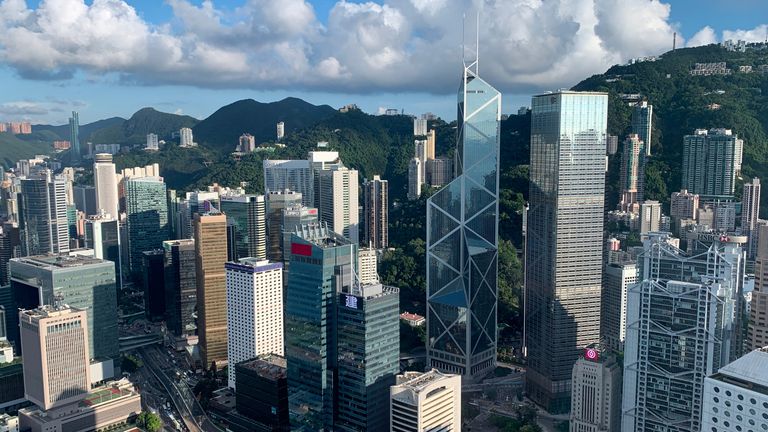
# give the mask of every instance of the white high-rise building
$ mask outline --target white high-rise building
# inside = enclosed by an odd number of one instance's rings
[[[428,123],[427,118],[415,118],[414,121],[414,136],[426,136],[427,134],[427,127]]]
[[[279,141],[283,139],[285,135],[285,126],[284,122],[281,121],[276,124],[276,131],[277,141]]]
[[[411,159],[408,168],[408,192],[407,197],[411,200],[415,200],[419,198],[421,194],[421,189],[423,184],[422,180],[423,176],[422,172],[424,167],[422,166],[419,158],[415,157]]]
[[[637,282],[637,265],[633,262],[626,262],[622,263],[606,263],[605,268],[605,276],[602,296],[601,331],[601,339],[609,348],[623,352],[626,336],[627,296],[629,287]]]
[[[118,182],[115,165],[112,161],[112,155],[107,153],[99,153],[94,156],[94,183],[96,191],[96,210],[102,210],[111,217],[117,219],[119,216],[119,209]]]
[[[661,216],[661,204],[657,201],[647,200],[641,204],[640,209],[641,212],[640,217],[640,233],[643,234],[650,232],[659,232]]]
[[[153,133],[147,134],[145,150],[147,150],[154,151],[159,150],[159,142],[158,135]]]
[[[619,432],[620,428],[621,412],[622,370],[614,355],[595,346],[585,348],[583,356],[575,362],[572,374],[572,403],[570,417],[570,432]]]
[[[317,178],[317,183],[316,205],[319,211],[319,220],[327,223],[329,228],[335,232],[341,234],[355,244],[359,244],[359,192],[358,171],[339,164],[329,169],[319,171]]]
[[[265,194],[272,192],[281,192],[288,190],[295,192],[300,193],[302,197],[302,205],[309,207],[314,207],[314,194],[313,175],[309,160],[271,160],[265,159],[263,162],[263,168],[264,186]]]
[[[196,145],[193,139],[193,132],[191,128],[181,128],[179,132],[180,138],[180,147],[192,147]]]
[[[230,366],[228,379],[230,388],[235,388],[235,364],[265,354],[284,355],[283,326],[283,265],[265,260],[259,261],[254,258],[245,258],[237,262],[226,262],[227,336],[227,359]]]
[[[714,431],[755,431],[768,431],[768,347],[755,350],[719,369],[719,371],[704,380],[704,390],[701,431],[705,432]]]
[[[396,384],[390,388],[390,432],[428,432],[435,431],[456,432],[461,431],[461,375],[443,374],[436,369],[426,372],[406,372],[396,377]]]
[[[377,260],[376,249],[372,248],[360,248],[358,251],[358,277],[361,285],[372,284],[379,284],[379,276],[377,272]]]
[[[414,140],[415,153],[415,157],[419,159],[421,168],[422,166],[420,181],[422,184],[426,182],[426,169],[425,169],[428,158],[428,141],[424,139]]]

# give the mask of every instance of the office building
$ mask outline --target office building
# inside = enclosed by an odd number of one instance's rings
[[[281,121],[276,124],[276,137],[277,141],[281,141],[284,138],[285,134],[285,126],[284,122]]]
[[[768,348],[762,348],[753,351],[727,365],[720,368],[718,372],[704,379],[704,395],[701,431],[763,431],[768,430],[768,374],[764,373],[768,370]]]
[[[165,300],[166,296],[165,291],[164,262],[164,249],[160,248],[142,252],[142,282],[144,298],[145,314],[148,320],[153,321],[160,321],[165,317],[166,309]]]
[[[50,170],[44,169],[26,179],[21,179],[22,219],[22,243],[24,255],[37,255],[51,253],[65,253],[69,251],[69,225],[67,217],[66,188],[65,180],[58,178],[54,178]]]
[[[371,181],[366,180],[363,184],[364,196],[364,217],[363,240],[362,244],[377,249],[385,249],[389,246],[388,239],[388,210],[389,204],[388,180],[382,180],[380,176],[376,175]]]
[[[267,354],[284,355],[283,334],[283,264],[252,258],[244,258],[237,262],[227,262],[225,266],[226,270],[226,303],[228,343],[228,364],[235,365],[243,361]],[[230,366],[228,379],[229,387],[237,389],[235,368]]]
[[[420,180],[422,184],[426,182],[426,173],[427,151],[427,140],[417,139],[414,143],[415,152],[414,157],[418,158],[420,162],[420,166],[422,167]]]
[[[95,187],[86,185],[73,186],[73,198],[75,205],[75,207],[86,215],[93,215],[98,214],[97,207],[97,195]]]
[[[287,374],[285,358],[275,355],[267,355],[237,363],[235,367],[236,379],[240,383],[235,392],[236,407],[239,414],[258,424],[260,430],[275,432],[286,432],[290,430]],[[235,428],[229,427],[235,432]]]
[[[358,171],[339,164],[319,171],[317,176],[316,203],[319,213],[319,220],[328,224],[331,230],[342,235],[355,243],[359,243],[359,194]]]
[[[628,289],[637,282],[637,265],[633,262],[624,262],[620,263],[610,263],[605,266],[604,284],[602,296],[601,329],[601,340],[606,347],[616,351],[623,351],[626,337],[626,322]]]
[[[249,134],[245,133],[239,137],[238,144],[236,148],[236,152],[246,153],[253,152],[256,148],[255,137]]]
[[[427,135],[427,161],[435,159],[436,132],[434,129],[430,129]]]
[[[317,226],[305,226],[292,236],[290,251],[291,270],[288,274],[285,311],[285,349],[291,410],[306,413],[292,421],[295,428],[304,427],[309,430],[334,429],[335,397],[337,393],[334,370],[337,362],[336,337],[336,310],[337,294],[354,283],[354,269],[357,259],[357,244],[329,230],[323,223]]]
[[[618,151],[618,136],[613,135],[609,135],[607,138],[607,155],[611,156],[615,155]]]
[[[38,256],[12,259],[9,264],[11,279],[11,289],[18,308],[31,309],[41,305],[52,305],[57,297],[72,307],[83,310],[87,313],[89,357],[93,363],[105,363],[106,367],[110,367],[111,359],[116,359],[119,354],[117,319],[117,294],[114,263],[81,255],[42,255]],[[108,379],[114,375],[106,375]]]
[[[283,211],[288,208],[294,208],[303,202],[303,197],[301,193],[287,191],[272,191],[267,194],[267,217],[268,245],[267,256],[270,261],[279,261],[283,260],[284,251],[282,250],[283,234]]]
[[[643,234],[650,232],[656,232],[660,230],[661,210],[661,205],[658,201],[648,200],[642,203],[640,207],[640,233]]]
[[[197,301],[196,262],[195,244],[193,239],[184,239],[182,240],[171,240],[163,242],[164,256],[164,270],[163,270],[166,300],[166,323],[169,331],[178,337],[194,335],[196,328],[194,315]]]
[[[754,288],[752,292],[752,300],[750,304],[750,317],[747,332],[746,349],[753,350],[768,346],[768,225],[761,224],[757,226],[755,234],[758,239],[754,267]]]
[[[202,364],[205,369],[210,368],[213,362],[221,365],[227,362],[227,306],[225,265],[227,258],[226,216],[222,214],[209,213],[194,215],[196,267],[198,329],[200,353]]]
[[[560,92],[535,96],[532,105],[530,208],[527,215],[526,256],[526,344],[528,363],[526,386],[530,397],[550,412],[567,412],[569,408],[571,371],[584,346],[599,342],[600,322],[595,316],[601,309],[602,264],[605,173],[604,166],[608,99],[605,93]]]
[[[652,132],[652,128],[653,106],[646,101],[639,102],[633,107],[631,117],[631,133],[638,135],[639,139],[644,143],[644,156],[651,156]]]
[[[572,404],[570,416],[570,432],[585,432],[620,431],[621,413],[622,370],[615,356],[608,350],[603,350],[596,345],[585,348],[584,353],[575,363],[572,374]]]
[[[295,192],[301,195],[303,205],[310,207],[314,205],[314,187],[312,171],[309,160],[272,160],[264,159],[263,164],[264,188],[265,193],[278,192],[282,192],[288,190]]]
[[[132,274],[136,274],[141,271],[142,255],[144,251],[156,249],[162,247],[162,242],[169,239],[167,202],[166,195],[166,186],[161,177],[140,177],[136,178],[130,178],[125,182],[128,249],[128,265]]]
[[[431,187],[440,187],[450,183],[453,178],[453,163],[452,159],[445,157],[437,157],[439,158],[428,159],[426,165],[426,182]]]
[[[682,177],[682,189],[686,189],[692,193],[709,198],[731,198],[734,194],[736,178],[740,174],[743,148],[743,141],[729,129],[712,129],[708,131],[704,129],[697,129],[693,135],[684,135]]]
[[[743,186],[741,217],[741,234],[748,237],[748,244],[746,249],[749,260],[754,258],[757,248],[757,235],[756,230],[759,217],[761,187],[759,178],[753,178],[751,182],[745,182]]]
[[[699,195],[691,193],[684,189],[679,192],[673,192],[670,201],[670,216],[677,219],[690,219],[694,220],[697,219],[697,213],[699,206]]]
[[[621,210],[626,211],[632,211],[632,207],[637,203],[643,201],[645,160],[645,155],[644,142],[639,139],[638,135],[634,134],[628,136],[624,143],[621,164],[620,178],[621,196]]]
[[[92,216],[85,220],[84,227],[84,244],[85,248],[94,250],[93,256],[96,258],[113,262],[115,266],[115,273],[117,281],[121,281],[121,262],[122,258],[121,253],[119,222],[105,214]]]
[[[25,397],[24,390],[24,385],[23,366],[21,362],[13,362],[11,363],[0,363],[0,411],[5,412],[15,410],[30,404]],[[18,322],[18,314],[14,313],[16,322]]]
[[[76,164],[80,162],[81,157],[81,153],[79,135],[79,113],[73,110],[72,115],[69,119],[70,138],[71,148],[70,153],[72,162]]]
[[[22,348],[24,355],[23,361],[25,398],[45,411],[81,401],[87,396],[90,386],[88,331],[86,312],[65,306],[43,306],[36,309],[20,311],[19,316]]]
[[[151,133],[146,135],[146,141],[145,150],[151,151],[155,151],[159,150],[159,142],[158,135],[153,133]]]
[[[8,414],[0,414],[0,432],[19,432],[19,421],[17,416],[12,416]]]
[[[358,267],[357,274],[361,284],[375,284],[379,282],[379,278],[377,270],[377,250],[370,248],[360,248],[358,251]]]
[[[710,246],[701,248],[695,255],[688,255],[669,243],[669,234],[656,232],[644,240],[644,250],[639,259],[639,283],[630,287],[628,297],[624,371],[622,432],[657,430],[673,432],[699,431],[701,426],[704,378],[739,356],[743,345],[741,324],[743,304],[742,287],[744,276],[744,262],[741,245],[745,243],[744,237],[722,237],[711,234],[701,237],[699,241],[711,242]]]
[[[244,258],[251,257],[263,260],[267,258],[267,235],[266,212],[266,201],[264,195],[222,195],[220,199],[220,209],[227,217],[229,239],[228,244],[228,260],[235,261]]]
[[[468,383],[482,378],[496,367],[497,331],[497,290],[499,132],[501,111],[501,94],[483,80],[470,68],[465,67],[458,99],[459,119],[455,167],[458,177],[427,200],[427,322],[427,366],[462,375]]]
[[[308,208],[297,203],[281,210],[283,216],[282,223],[282,244],[279,251],[282,255],[280,259],[286,263],[286,270],[290,259],[290,246],[292,234],[305,225],[318,225],[318,210],[315,208]]]
[[[437,430],[446,431],[461,431],[461,376],[444,374],[435,369],[426,372],[409,372],[396,376],[396,384],[390,388],[390,423],[392,432],[421,432]]]
[[[419,158],[414,157],[410,161],[408,167],[408,191],[407,196],[409,200],[417,200],[421,195],[421,191],[423,183],[422,178],[423,167]]]
[[[414,126],[414,136],[426,136],[427,134],[427,119],[425,118],[414,118],[413,122]]]
[[[193,132],[191,128],[186,128],[186,127],[179,130],[180,143],[180,147],[192,147],[197,146],[193,139]]]

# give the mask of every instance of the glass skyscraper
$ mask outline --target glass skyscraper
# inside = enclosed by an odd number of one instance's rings
[[[242,258],[252,257],[264,261],[267,257],[266,201],[264,195],[223,195],[220,199],[220,209],[227,217],[229,239],[228,244],[228,260],[236,261]]]
[[[125,181],[128,242],[129,254],[129,265],[131,273],[135,274],[141,271],[142,261],[142,255],[144,251],[161,248],[163,242],[169,239],[166,186],[161,177],[143,177],[141,178],[131,178]]]
[[[497,329],[498,195],[499,141],[501,102],[501,93],[479,78],[471,66],[465,67],[458,95],[458,133],[455,168],[457,178],[429,198],[427,205],[427,365],[445,372],[460,374],[469,382],[483,377],[496,366]]]
[[[606,138],[608,96],[603,93],[576,92],[566,91],[535,96],[532,101],[531,127],[530,204],[527,219],[526,258],[525,336],[528,364],[526,384],[529,396],[552,413],[568,412],[570,403],[572,368],[585,346],[599,342],[600,328]]]

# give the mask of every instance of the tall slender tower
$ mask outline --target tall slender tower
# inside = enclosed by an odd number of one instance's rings
[[[752,182],[744,183],[743,187],[741,221],[741,234],[748,236],[747,255],[749,259],[754,259],[757,249],[757,242],[758,238],[757,229],[757,224],[759,216],[761,187],[759,178],[753,178]]]
[[[569,412],[572,367],[585,346],[599,342],[602,276],[603,222],[605,179],[604,161],[606,150],[608,96],[604,93],[566,91],[535,96],[532,101],[531,134],[530,208],[527,219],[526,252],[526,340],[528,356],[527,388],[531,398],[551,412]]]
[[[458,96],[458,131],[455,168],[457,177],[427,200],[427,365],[448,373],[460,374],[469,383],[483,377],[496,366],[497,329],[498,195],[499,141],[501,106],[501,93],[477,76],[477,61],[464,68]]]
[[[99,153],[94,156],[94,182],[96,193],[96,211],[103,210],[113,218],[119,220],[118,182],[117,181],[115,165],[112,160],[112,155],[108,153]]]
[[[382,180],[380,176],[375,175],[371,181],[366,180],[363,185],[364,195],[364,229],[363,244],[378,249],[384,249],[388,247],[388,180]]]
[[[651,156],[651,142],[652,124],[653,106],[646,101],[642,101],[635,105],[631,117],[631,133],[638,135],[640,140],[644,143],[644,152],[645,156]]]
[[[81,158],[81,154],[79,136],[79,113],[73,110],[72,115],[69,119],[70,135],[72,162],[78,163]]]
[[[209,368],[214,361],[220,363],[227,360],[227,309],[225,264],[227,260],[227,240],[226,233],[227,225],[226,216],[222,214],[210,213],[201,215],[196,213],[194,219],[197,289],[198,329],[201,360],[205,368]]]

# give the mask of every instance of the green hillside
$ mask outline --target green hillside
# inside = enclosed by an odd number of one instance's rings
[[[5,132],[0,132],[0,164],[6,168],[15,166],[16,162],[21,159],[27,159],[39,154],[49,154],[52,150],[52,141],[56,139],[56,135],[48,131],[36,132],[30,135],[15,135]]]
[[[80,138],[84,141],[89,141],[91,134],[95,131],[110,127],[117,124],[121,124],[127,120],[118,116],[106,119],[100,120],[90,123],[80,125],[79,130]],[[32,126],[34,132],[43,131],[47,131],[52,133],[56,140],[70,140],[70,129],[68,124],[54,126],[52,125],[43,125],[41,124]]]
[[[107,143],[132,144],[142,144],[146,142],[146,134],[156,133],[160,139],[170,140],[172,133],[184,127],[193,127],[199,121],[192,117],[161,112],[151,108],[142,108],[125,121],[96,130],[90,135],[89,140],[96,144]]]
[[[574,90],[587,90],[608,91],[612,97],[609,112],[609,132],[622,137],[629,131],[630,108],[619,98],[621,94],[642,94],[654,107],[654,122],[651,159],[646,172],[646,197],[667,203],[670,193],[680,189],[683,136],[698,128],[728,128],[745,140],[743,171],[744,180],[756,176],[763,178],[768,177],[768,75],[757,70],[760,65],[768,64],[768,50],[750,51],[745,53],[729,52],[716,45],[702,47],[682,49],[666,53],[657,61],[612,67],[606,73],[590,77],[575,86]],[[691,76],[689,72],[695,63],[718,62],[725,61],[733,74],[721,76]],[[752,66],[754,71],[750,73],[739,73],[739,66]],[[763,194],[763,211],[768,210],[768,194]],[[617,199],[618,192],[608,196],[609,200]],[[719,105],[719,109],[713,109],[713,104]]]

